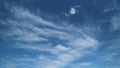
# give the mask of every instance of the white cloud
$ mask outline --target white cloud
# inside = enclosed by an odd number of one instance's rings
[[[72,24],[72,28],[67,26],[62,26],[60,23],[59,25],[52,22],[46,21],[48,20],[44,20],[39,16],[37,16],[22,8],[16,7],[13,9],[12,7],[11,11],[14,13],[14,17],[17,19],[9,19],[5,22],[8,24],[11,24],[11,33],[8,33],[8,37],[12,37],[9,39],[12,39],[21,41],[25,41],[25,42],[29,43],[37,41],[48,41],[44,44],[38,44],[32,45],[24,44],[20,42],[18,44],[20,45],[15,45],[12,47],[18,48],[22,48],[24,49],[37,51],[39,52],[44,51],[50,53],[50,55],[41,55],[38,57],[39,61],[35,61],[33,62],[37,64],[36,65],[32,67],[39,68],[40,65],[40,68],[58,68],[63,67],[76,60],[77,59],[82,57],[89,53],[90,53],[98,47],[99,43],[96,39],[91,37],[83,32],[80,31],[83,29],[79,28],[78,28],[73,25]],[[70,13],[73,14],[77,13],[76,12],[75,8],[71,8],[71,9]],[[52,40],[60,41],[56,44],[53,43],[56,43]],[[56,58],[51,58],[50,56],[54,56]],[[86,63],[85,63],[82,65],[90,65]],[[51,27],[53,28],[48,28]]]
[[[76,14],[76,9],[72,7],[71,9],[70,7],[70,12],[68,12],[72,15]]]
[[[43,19],[39,16],[37,16],[34,14],[25,9],[20,7],[16,7],[12,6],[14,8],[10,8],[11,12],[15,15],[13,16],[19,19],[22,19],[24,22],[24,19],[26,23],[23,23],[26,24],[39,24],[40,26],[40,24],[51,27],[56,28],[59,28],[61,26],[57,27],[57,25],[55,25],[55,23],[49,21],[49,22]],[[31,19],[32,19],[32,20],[31,21]],[[26,21],[27,21],[28,22],[26,22]],[[33,22],[34,22],[35,23],[33,23]]]
[[[63,46],[63,45],[58,44],[55,48],[57,49],[55,50],[66,51],[71,49],[68,47]]]
[[[17,28],[15,32],[17,33],[15,34],[19,36],[12,39],[15,40],[28,42],[41,41],[48,41],[48,39],[41,37],[40,37],[34,33],[33,33],[29,31],[20,30],[18,29],[17,31]]]
[[[108,50],[119,50],[120,48],[120,46],[117,44],[113,44],[115,45],[111,45],[111,46],[106,49]]]
[[[94,65],[94,63],[92,62],[82,62],[78,63],[73,63],[69,66],[72,68],[95,68]]]
[[[93,64],[94,63],[88,62],[84,62],[79,65],[81,66],[83,67],[84,66],[89,66]]]
[[[69,45],[73,46],[73,45],[79,48],[87,48],[91,47],[95,48],[99,45],[98,44],[97,40],[94,39],[89,37],[84,37],[86,38],[77,39],[73,42],[70,42]]]
[[[120,14],[119,14],[115,16],[114,16],[111,21],[111,22],[113,29],[113,30],[117,30],[120,29]]]
[[[107,4],[104,8],[103,12],[106,13],[112,12],[120,9],[119,5],[116,0],[112,0],[114,1],[111,1],[111,3]]]
[[[102,56],[99,57],[100,60],[105,61],[109,61],[113,60],[113,58],[119,53],[113,53],[109,54],[106,54]]]
[[[77,14],[79,10],[78,9],[82,7],[79,5],[76,6],[74,6],[70,7],[69,11],[70,12],[66,13],[65,14],[66,17],[70,17],[72,15],[76,15]]]

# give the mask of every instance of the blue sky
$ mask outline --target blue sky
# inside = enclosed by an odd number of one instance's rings
[[[118,0],[1,0],[0,3],[0,68],[120,68],[120,14],[120,1]]]

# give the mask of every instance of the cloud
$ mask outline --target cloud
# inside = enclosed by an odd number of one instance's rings
[[[47,26],[55,28],[59,28],[61,26],[57,27],[55,24],[55,23],[49,21],[49,22],[43,19],[39,16],[38,16],[33,13],[32,13],[29,11],[21,7],[16,7],[12,6],[12,8],[9,8],[9,9],[16,19],[17,18],[19,20],[23,19],[21,20],[25,21],[24,20],[29,22],[23,24],[38,24],[40,25],[40,24],[44,26]],[[31,20],[32,18],[32,22]],[[33,23],[33,22],[34,22],[35,23]]]
[[[73,63],[68,67],[73,68],[87,68],[90,67],[88,68],[95,67],[93,65],[95,64],[92,62],[81,62],[79,63]]]
[[[76,9],[72,7],[71,9],[70,7],[70,12],[68,12],[72,15],[76,14]]]
[[[118,44],[120,43],[120,39],[119,38],[115,38],[117,39],[111,40],[112,41],[111,44],[106,50],[111,50],[109,51],[115,50],[119,50],[120,48],[120,46]]]
[[[79,65],[83,67],[84,66],[89,66],[93,64],[94,63],[88,62],[83,62],[85,63],[82,63]]]
[[[76,8],[72,7],[68,10],[70,11],[64,15],[67,17],[70,17],[71,15],[75,15],[77,12]]]
[[[27,67],[32,68],[36,67],[38,64],[36,63],[39,63],[39,59],[30,57],[28,56],[21,56],[17,57],[13,56],[15,57],[10,57],[4,58],[4,61],[3,61],[1,66],[0,67],[8,68],[12,68],[21,67],[23,68]],[[19,63],[19,64],[18,65],[18,63]],[[35,65],[35,66],[34,67],[34,65]],[[38,66],[38,68],[39,68],[39,67]]]
[[[25,60],[32,63],[33,65],[30,64],[28,67],[31,66],[31,67],[29,68],[58,68],[66,66],[70,63],[85,56],[87,54],[89,54],[95,50],[96,50],[99,45],[99,42],[93,37],[88,36],[90,35],[83,33],[85,32],[80,30],[82,30],[82,28],[78,28],[73,25],[70,28],[70,25],[63,25],[62,23],[60,24],[56,24],[58,23],[48,21],[41,18],[41,17],[34,14],[23,8],[17,7],[12,7],[14,8],[10,8],[10,9],[13,14],[13,17],[16,19],[7,19],[5,22],[8,26],[11,25],[10,28],[10,34],[9,32],[6,36],[10,39],[8,40],[15,40],[17,44],[16,45],[12,45],[13,48],[19,48],[27,50],[35,51],[40,52],[48,52],[46,53],[50,55],[49,56],[45,54],[45,55],[40,54],[39,56],[28,59],[30,60]],[[11,65],[14,66],[13,68],[17,67],[15,62],[20,62],[17,60],[13,61],[11,61]],[[71,14],[75,14],[76,12],[77,11],[73,8],[71,8]],[[28,61],[33,59],[40,59],[36,61]],[[89,65],[89,63],[85,63],[82,65]],[[31,43],[36,43],[37,44],[29,44]],[[27,43],[22,43],[22,42],[26,42]],[[33,62],[34,63],[36,64],[34,66]],[[35,42],[40,42],[38,43]],[[46,43],[43,43],[44,42]],[[21,58],[20,59],[21,61]],[[6,65],[7,67],[7,64]]]
[[[120,9],[119,5],[116,0],[112,1],[108,4],[106,5],[103,12],[106,13],[112,12]]]
[[[66,51],[71,49],[68,47],[66,47],[62,45],[59,44],[54,48],[58,51]]]
[[[97,47],[98,43],[95,39],[88,37],[84,37],[86,38],[77,39],[73,42],[71,42],[68,44],[72,46],[73,45],[77,47],[83,48],[87,48],[91,47],[96,48]],[[96,46],[94,46],[95,44]]]
[[[81,5],[78,5],[70,7],[69,12],[64,15],[67,17],[71,17],[69,16],[73,15],[77,14],[78,10],[78,9],[82,7]]]
[[[119,26],[120,28],[120,22],[119,24],[120,20],[120,16],[118,15],[114,17],[113,18],[111,22],[111,23],[113,27],[113,31],[114,30],[120,29]]]
[[[106,54],[102,56],[99,57],[100,60],[105,61],[109,61],[113,60],[113,58],[117,55],[119,54],[117,53],[113,53],[109,54]]]

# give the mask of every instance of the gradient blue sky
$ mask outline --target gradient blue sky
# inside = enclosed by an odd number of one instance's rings
[[[120,0],[0,0],[0,68],[120,68]]]

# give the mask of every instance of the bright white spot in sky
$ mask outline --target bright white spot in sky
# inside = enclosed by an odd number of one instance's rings
[[[74,6],[70,7],[68,12],[66,13],[65,14],[66,17],[71,17],[69,16],[76,15],[79,11],[79,9],[83,6],[79,5]]]

